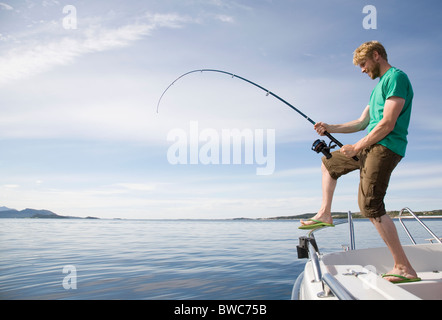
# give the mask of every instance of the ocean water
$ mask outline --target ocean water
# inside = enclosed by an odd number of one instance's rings
[[[285,300],[290,299],[293,283],[302,271],[306,260],[298,260],[296,250],[299,236],[305,235],[306,231],[298,230],[299,221],[241,220],[129,220],[48,219],[0,219],[0,299],[124,299],[201,300]],[[348,244],[348,223],[325,229],[316,234],[318,245],[323,253],[341,250],[341,244]],[[385,246],[370,222],[366,220],[355,220],[356,248]],[[406,221],[407,225],[420,243],[430,236],[414,221]],[[438,235],[442,236],[442,219],[425,219],[425,223]],[[399,233],[403,244],[411,243],[399,225]]]

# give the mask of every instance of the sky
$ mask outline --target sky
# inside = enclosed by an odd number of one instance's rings
[[[207,68],[226,71],[258,83],[289,102],[316,122],[343,123],[358,118],[367,104],[371,93],[378,80],[372,80],[351,62],[353,51],[364,42],[377,39],[386,47],[390,63],[408,74],[415,93],[407,154],[393,173],[385,201],[388,211],[408,207],[416,211],[442,209],[442,169],[441,52],[442,25],[440,19],[442,4],[439,0],[335,0],[172,0],[24,1],[0,0],[0,205],[21,210],[25,208],[46,209],[62,215],[134,219],[182,219],[263,218],[317,212],[321,201],[321,157],[311,150],[312,142],[319,138],[309,122],[283,103],[248,83],[222,73],[196,72],[181,78],[164,94],[157,112],[157,103],[164,90],[179,76],[189,71]],[[332,211],[357,212],[358,172],[352,172],[338,181]],[[367,133],[334,136],[345,144],[355,143]],[[243,134],[244,149],[235,138]]]

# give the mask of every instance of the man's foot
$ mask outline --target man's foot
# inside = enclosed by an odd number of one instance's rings
[[[297,229],[302,229],[307,230],[316,229],[326,227],[334,227],[334,225],[329,223],[322,222],[318,220],[313,219],[309,219],[309,220],[315,222],[312,224],[302,225]]]
[[[395,268],[389,272],[382,274],[382,278],[383,278],[393,283],[398,283],[411,282],[420,281],[421,279],[419,278],[414,270],[405,270],[402,268]]]
[[[332,215],[322,215],[318,214],[313,217],[313,218],[306,220],[300,220],[301,224],[304,226],[306,226],[313,225],[318,223],[318,221],[328,224],[333,224],[333,220],[331,216]]]

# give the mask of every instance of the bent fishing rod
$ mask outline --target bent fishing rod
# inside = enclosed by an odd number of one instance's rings
[[[200,72],[211,72],[220,73],[224,74],[229,75],[233,78],[237,78],[246,82],[266,92],[266,96],[270,95],[282,102],[288,106],[312,124],[314,125],[317,123],[311,119],[297,108],[269,90],[256,83],[237,75],[236,74],[220,70],[212,69],[197,69],[185,73],[180,76],[173,81],[163,92],[158,101],[157,106],[157,112],[158,114],[160,104],[162,99],[165,94],[177,81],[186,76],[193,73]],[[344,145],[329,133],[325,130],[324,135],[327,136],[331,141],[328,147],[324,140],[319,139],[314,142],[312,146],[312,150],[318,153],[323,153],[327,159],[331,158],[330,150],[337,146],[341,147]],[[360,160],[355,156],[352,158],[356,161]],[[333,141],[336,145],[332,145]]]

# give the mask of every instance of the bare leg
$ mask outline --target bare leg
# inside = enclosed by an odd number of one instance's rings
[[[389,249],[393,257],[394,261],[394,268],[386,274],[395,274],[403,276],[409,278],[416,278],[417,276],[416,272],[412,267],[406,255],[400,242],[396,228],[391,218],[387,215],[383,215],[382,217],[377,219],[373,218],[370,219],[374,225]],[[394,277],[386,277],[387,280],[392,281],[396,281],[401,279]]]
[[[334,192],[337,184],[337,180],[333,179],[330,175],[323,163],[321,167],[322,173],[322,202],[321,207],[317,214],[313,218],[313,219],[328,223],[332,223],[333,221],[331,215],[331,208]],[[301,220],[301,224],[306,225],[316,223],[311,221],[305,221]]]

